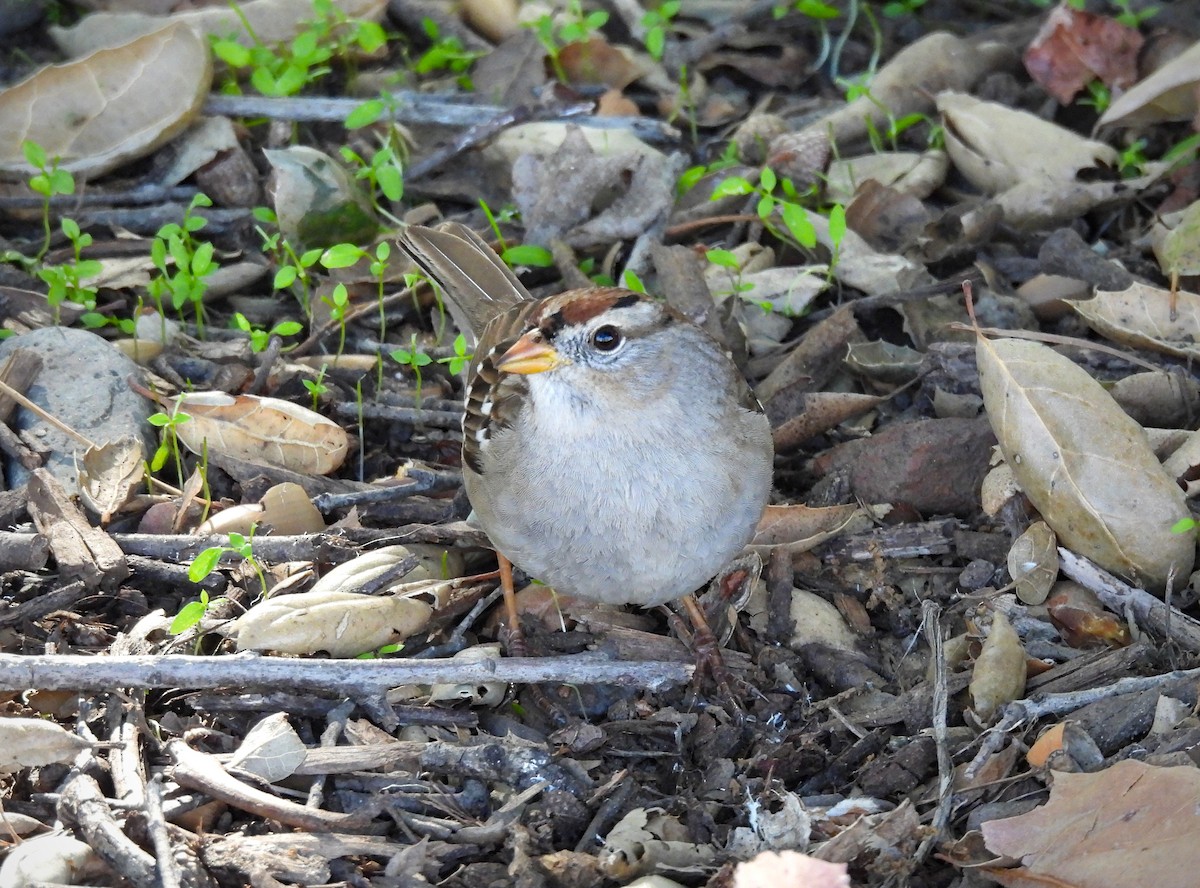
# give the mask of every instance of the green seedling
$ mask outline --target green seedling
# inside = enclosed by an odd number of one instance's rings
[[[551,14],[543,15],[529,24],[545,50],[557,79],[564,84],[568,80],[561,61],[561,54],[566,45],[588,41],[608,22],[609,14],[602,10],[584,13],[580,0],[568,0],[566,10],[560,19]]]
[[[349,302],[348,291],[344,284],[337,283],[329,296],[322,297],[322,302],[329,307],[331,320],[338,324],[339,330],[339,342],[337,354],[340,358],[344,350],[346,335],[346,318]]]
[[[410,345],[409,349],[399,348],[390,352],[391,359],[402,365],[411,367],[416,378],[415,401],[418,408],[423,403],[422,392],[423,377],[421,368],[432,363],[432,359],[421,347],[414,333],[410,339]]]
[[[773,16],[777,19],[782,18],[790,12],[796,12],[809,18],[820,20],[837,19],[841,14],[840,10],[830,4],[814,0],[795,0],[795,2],[775,5],[772,10]]]
[[[269,46],[261,40],[239,6],[231,3],[253,45],[248,47],[233,39],[212,39],[213,54],[235,72],[249,72],[249,84],[261,94],[268,96],[287,96],[296,94],[306,86],[330,73],[332,59],[352,60],[354,52],[361,50],[368,53],[376,51],[386,43],[386,35],[381,26],[373,22],[352,20],[330,0],[312,0],[315,18],[287,45]],[[227,91],[239,91],[234,81],[225,85]]]
[[[424,18],[421,23],[422,28],[430,42],[430,46],[417,60],[412,69],[418,74],[429,74],[443,71],[454,75],[459,86],[465,90],[473,90],[473,84],[469,75],[470,67],[486,53],[478,51],[467,50],[455,35],[442,36],[436,22],[429,18]]]
[[[251,567],[259,581],[262,595],[268,598],[268,588],[263,568],[253,551],[253,539],[257,525],[252,525],[249,536],[234,532],[228,534],[228,545],[209,547],[199,552],[189,567],[188,576],[193,583],[198,583],[211,574],[225,553],[229,553],[239,556]]]
[[[161,470],[169,457],[173,457],[179,486],[183,487],[184,479],[182,456],[176,430],[179,426],[191,420],[191,416],[180,410],[181,405],[177,403],[172,409],[171,413],[158,412],[147,417],[149,423],[163,430],[162,439],[158,448],[149,461],[149,470],[153,473]]]
[[[460,333],[456,337],[453,343],[454,355],[439,358],[437,362],[447,365],[451,374],[456,375],[461,374],[474,355],[468,351],[465,336]]]
[[[324,364],[321,367],[315,380],[305,379],[300,380],[311,396],[311,408],[315,413],[318,410],[320,398],[329,393],[329,388],[324,380],[329,366]]]
[[[51,199],[56,196],[73,194],[75,190],[74,176],[68,171],[59,169],[59,157],[55,156],[48,161],[45,151],[38,143],[26,139],[22,144],[22,152],[27,162],[40,172],[30,178],[27,184],[30,189],[42,197],[42,224],[44,235],[43,243],[34,260],[39,261],[49,250],[51,240],[50,203]]]
[[[276,336],[281,338],[296,335],[303,330],[303,326],[295,321],[282,321],[273,326],[269,331],[254,325],[240,312],[235,312],[231,322],[232,326],[248,334],[252,352],[259,353],[265,350],[272,336]]]
[[[48,285],[47,300],[51,307],[54,324],[60,323],[61,306],[68,301],[84,306],[89,311],[81,319],[86,327],[103,326],[106,320],[95,312],[97,289],[83,285],[83,280],[99,273],[103,266],[98,260],[85,260],[81,258],[81,251],[92,243],[92,235],[82,232],[74,219],[64,218],[60,223],[62,232],[72,244],[74,261],[55,266],[46,266],[38,270],[37,276]]]
[[[382,646],[374,651],[365,652],[356,656],[356,659],[364,660],[377,659],[393,653],[397,653],[403,649],[404,645],[401,643],[391,643]]]
[[[664,53],[666,37],[674,19],[680,12],[682,5],[681,0],[667,0],[656,8],[648,10],[641,19],[641,24],[645,30],[643,41],[647,51],[654,60],[661,61]]]
[[[193,235],[205,227],[207,219],[194,214],[196,208],[212,206],[212,201],[205,194],[199,193],[192,198],[181,223],[169,223],[159,229],[151,246],[151,260],[159,273],[149,284],[148,291],[161,315],[165,316],[165,304],[168,300],[172,308],[182,317],[184,307],[190,303],[198,330],[203,335],[205,314],[203,302],[208,286],[206,279],[220,267],[214,257],[214,245],[208,241],[198,241]]]

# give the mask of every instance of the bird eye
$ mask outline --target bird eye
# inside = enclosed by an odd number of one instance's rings
[[[611,325],[605,325],[596,329],[592,335],[591,340],[593,346],[600,351],[605,352],[613,352],[622,344],[623,338],[617,328]]]

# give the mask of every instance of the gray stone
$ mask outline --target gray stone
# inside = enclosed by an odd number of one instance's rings
[[[130,389],[126,379],[140,373],[136,363],[99,336],[87,331],[47,326],[0,342],[0,362],[17,347],[37,352],[43,363],[39,376],[24,394],[33,402],[93,443],[102,444],[128,434],[142,438],[147,456],[157,447],[156,433],[145,419],[155,410],[153,403]],[[11,425],[40,448],[49,451],[44,465],[71,493],[77,490],[76,456],[82,457],[86,447],[28,409],[17,407]],[[8,460],[5,471],[10,486],[26,482],[29,473],[14,460]]]

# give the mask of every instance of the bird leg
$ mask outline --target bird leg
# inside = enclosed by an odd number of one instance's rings
[[[512,564],[503,554],[496,552],[504,601],[506,629],[503,639],[505,651],[509,657],[523,657],[528,654],[523,633],[521,629],[516,603]]]
[[[719,691],[726,696],[731,696],[732,676],[720,652],[719,643],[711,628],[699,603],[693,594],[687,594],[680,599],[692,625],[691,646],[696,657],[696,678],[698,684],[703,674],[708,673],[716,684]]]

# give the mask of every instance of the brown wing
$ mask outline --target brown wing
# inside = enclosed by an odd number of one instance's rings
[[[399,246],[440,286],[447,296],[452,316],[463,331],[478,339],[489,322],[516,305],[533,299],[514,274],[485,242],[469,228],[458,223],[446,223],[436,228],[409,225],[401,231],[398,238]]]
[[[523,303],[492,319],[476,349],[469,372],[463,426],[463,463],[478,475],[483,473],[482,456],[494,431],[512,426],[520,403],[528,396],[528,384],[524,375],[498,372],[496,362],[528,328],[530,316],[539,303],[532,301]]]

